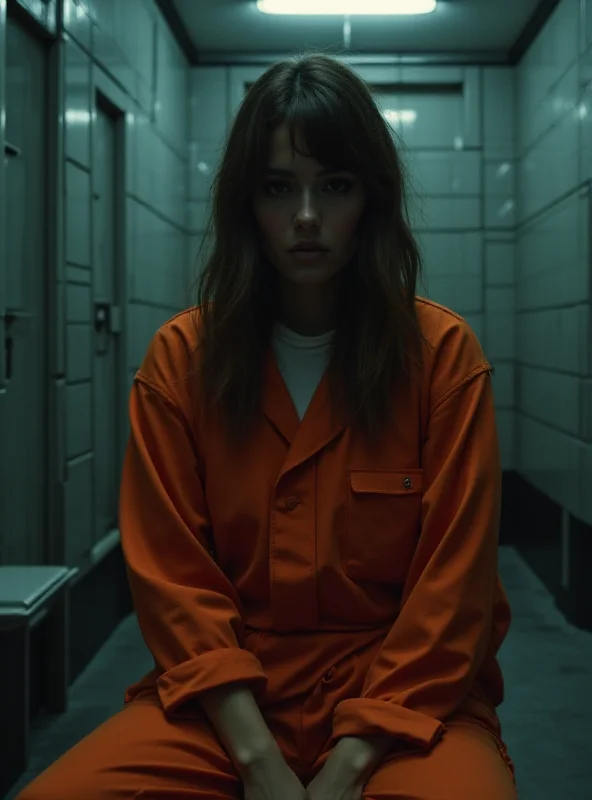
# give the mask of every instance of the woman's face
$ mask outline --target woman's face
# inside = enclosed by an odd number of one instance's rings
[[[255,193],[254,210],[262,238],[265,254],[284,279],[292,283],[317,285],[326,283],[336,276],[355,254],[359,222],[365,206],[365,192],[360,178],[346,171],[324,171],[320,163],[292,151],[287,126],[280,126],[272,137],[267,171],[263,174]],[[313,243],[324,249],[308,253],[294,252],[293,248],[304,242]],[[298,141],[299,149],[306,151]]]

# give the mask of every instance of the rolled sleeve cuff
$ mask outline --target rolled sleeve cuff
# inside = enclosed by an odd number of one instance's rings
[[[399,706],[391,702],[362,698],[346,699],[338,704],[334,712],[333,729],[333,739],[349,736],[356,737],[383,735],[389,735],[417,746],[423,749],[429,749],[434,746],[444,731],[443,723],[422,713]]]
[[[157,691],[165,714],[174,714],[175,710],[201,693],[225,685],[235,683],[247,684],[256,696],[266,689],[267,679],[260,662],[253,654],[248,651],[236,648],[226,648],[211,651],[178,665],[160,676],[157,682]]]

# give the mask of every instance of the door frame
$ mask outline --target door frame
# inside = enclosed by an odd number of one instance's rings
[[[132,101],[98,64],[92,62],[91,67],[91,120],[90,127],[91,157],[91,197],[94,190],[94,142],[96,137],[97,119],[96,109],[99,102],[105,103],[113,112],[116,129],[116,171],[121,177],[116,186],[114,212],[118,222],[115,232],[115,243],[116,263],[114,267],[116,279],[115,290],[119,302],[120,314],[118,385],[120,390],[117,402],[118,413],[117,424],[119,451],[116,455],[121,463],[124,457],[128,434],[128,337],[127,314],[128,298],[131,288],[130,262],[128,244],[127,196],[132,192],[133,171],[129,168],[134,157],[132,143],[134,117]],[[93,566],[100,561],[117,546],[120,540],[119,531],[110,531],[100,540],[94,543],[90,553],[90,560]],[[91,210],[91,233],[93,244],[91,252],[91,266],[94,274],[95,265],[94,228],[94,210]],[[94,301],[94,283],[92,294]]]
[[[5,226],[6,228],[6,197],[5,158],[6,94],[5,90],[6,72],[6,4],[0,1],[0,441],[5,438],[3,434],[4,427],[8,424],[5,412],[6,385],[4,377],[6,373],[5,354],[5,324],[4,317],[6,305],[7,285],[7,260]],[[0,488],[0,520],[5,517],[4,494]],[[3,543],[0,539],[0,549]],[[4,483],[0,479],[0,486]]]
[[[53,339],[55,302],[56,236],[59,240],[58,223],[62,199],[59,189],[59,166],[56,133],[62,122],[56,103],[61,75],[56,52],[59,48],[59,39],[56,29],[56,2],[52,0],[44,7],[39,19],[13,0],[0,1],[0,442],[4,426],[9,424],[4,412],[6,398],[9,389],[5,380],[6,368],[4,341],[6,333],[5,316],[7,299],[8,257],[5,232],[7,203],[6,186],[6,159],[8,154],[6,136],[6,41],[8,16],[12,18],[33,37],[39,41],[44,50],[45,68],[44,75],[46,100],[45,111],[45,181],[44,192],[46,225],[44,235],[46,256],[43,261],[41,277],[45,292],[44,300],[39,305],[41,311],[39,321],[43,334],[43,344],[40,354],[41,385],[44,410],[42,424],[43,446],[41,472],[40,498],[44,511],[41,554],[42,563],[55,563],[55,531],[60,529],[60,492],[56,490],[57,484],[51,482],[56,474],[53,454],[55,446],[55,420],[51,378],[56,374],[55,343]],[[2,518],[4,498],[0,490],[0,519]]]
[[[6,128],[6,45],[6,33],[7,9],[6,3],[0,2],[0,345],[0,397],[0,440],[2,431],[4,417],[2,412],[3,404],[3,399],[6,393],[5,377],[5,351],[4,347],[5,327],[4,317],[6,301],[7,259],[5,230],[6,222],[5,138]],[[2,496],[0,492],[0,518],[2,514]]]
[[[49,158],[47,168],[48,224],[47,295],[46,310],[47,332],[47,480],[47,564],[64,564],[67,552],[65,511],[67,474],[66,436],[66,323],[65,206],[65,42],[60,34],[50,48],[48,59],[48,125],[47,130]]]

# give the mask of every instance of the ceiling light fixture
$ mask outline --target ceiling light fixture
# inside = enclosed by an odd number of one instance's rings
[[[270,14],[293,15],[326,15],[351,16],[358,15],[362,16],[373,15],[415,15],[431,13],[436,9],[436,0],[257,0],[257,7],[260,12]]]

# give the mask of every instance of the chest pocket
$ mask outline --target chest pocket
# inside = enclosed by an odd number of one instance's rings
[[[421,526],[421,505],[423,486],[423,472],[420,468],[402,471],[350,471],[348,508],[342,548],[343,567],[347,575],[353,579],[379,582],[404,581],[416,548]]]

